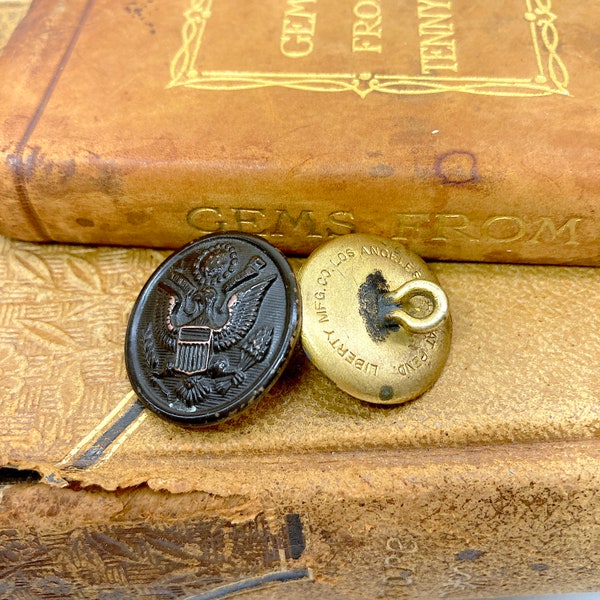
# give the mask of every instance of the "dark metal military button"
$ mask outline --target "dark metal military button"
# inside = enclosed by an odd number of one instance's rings
[[[133,388],[143,402],[160,415],[187,425],[210,425],[228,418],[248,407],[267,391],[280,375],[298,338],[300,326],[299,296],[294,275],[284,255],[260,237],[239,233],[209,235],[191,243],[167,259],[154,273],[144,287],[134,306],[130,317],[125,344],[126,367]]]

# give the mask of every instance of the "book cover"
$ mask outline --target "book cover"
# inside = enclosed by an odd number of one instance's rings
[[[54,0],[34,3],[0,58],[0,75],[7,82],[0,102],[2,159],[0,163],[1,229],[4,234],[31,240],[176,247],[207,232],[233,229],[259,234],[289,253],[305,254],[328,238],[353,231],[380,233],[406,243],[427,258],[594,265],[599,263],[598,90],[595,24],[600,16],[598,6],[569,1],[513,0],[502,3],[420,0],[410,3],[370,0],[343,3],[336,0],[270,0],[257,6],[228,0],[178,0],[174,2],[78,0],[65,4]]]
[[[23,18],[27,12],[31,3],[30,0],[0,0],[0,53],[10,38],[15,28]]]
[[[195,431],[170,423],[142,408],[133,395],[124,369],[123,346],[128,315],[142,284],[167,253],[158,250],[33,244],[0,238],[0,418],[0,467],[28,470],[40,483],[11,483],[0,495],[0,596],[10,598],[193,597],[242,582],[278,585],[273,590],[256,590],[257,597],[349,599],[400,597],[473,599],[542,593],[599,589],[599,524],[600,340],[600,271],[594,268],[440,263],[431,265],[449,297],[455,334],[448,362],[437,383],[418,400],[392,408],[364,404],[340,391],[311,365],[300,349],[269,394],[235,420]],[[295,573],[300,579],[285,583]]]

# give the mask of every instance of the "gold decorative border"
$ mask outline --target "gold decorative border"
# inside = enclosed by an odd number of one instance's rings
[[[483,95],[522,97],[558,94],[568,96],[569,76],[565,65],[557,53],[559,42],[555,23],[557,16],[552,11],[552,0],[525,0],[526,8],[524,19],[529,22],[533,47],[539,72],[531,78],[444,77],[391,75],[364,73],[288,73],[215,70],[199,72],[196,67],[198,56],[207,22],[211,15],[213,0],[191,0],[191,7],[184,13],[185,21],[182,31],[182,45],[171,62],[171,80],[166,88],[183,86],[203,90],[238,90],[262,88],[274,86],[316,92],[353,92],[363,99],[372,92],[402,95],[428,94],[452,91]]]
[[[551,0],[535,0],[535,9],[531,0],[526,0],[527,10],[524,16],[530,23],[531,34],[538,66],[539,72],[534,81],[540,84],[547,84],[549,78],[556,88],[549,88],[553,91],[568,95],[567,87],[569,82],[569,77],[566,67],[556,51],[559,45],[557,28],[554,23],[558,17],[551,10]],[[540,45],[542,44],[547,54],[546,70]]]
[[[206,25],[211,15],[212,4],[213,0],[191,0],[191,7],[184,13],[185,21],[182,31],[182,46],[176,54],[171,62],[171,81],[168,87],[173,87],[179,85],[188,85],[188,82],[202,78],[202,74],[198,73],[195,67]]]

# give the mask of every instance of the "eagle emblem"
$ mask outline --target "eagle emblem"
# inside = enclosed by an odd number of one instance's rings
[[[246,264],[241,265],[235,248],[227,242],[219,242],[211,245],[188,259],[187,264],[172,269],[158,285],[154,319],[146,327],[143,343],[144,356],[154,385],[162,390],[171,404],[183,405],[187,411],[193,411],[205,402],[222,399],[230,390],[242,384],[248,371],[269,353],[274,329],[270,326],[256,327],[257,319],[266,293],[275,280],[277,275],[262,275],[266,262],[258,255],[250,257]]]

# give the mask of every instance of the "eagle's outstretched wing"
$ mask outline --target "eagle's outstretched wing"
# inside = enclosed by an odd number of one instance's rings
[[[244,338],[256,321],[261,304],[266,292],[276,278],[275,274],[252,285],[237,291],[231,298],[228,303],[229,318],[223,327],[214,331],[213,344],[216,350],[221,351],[229,348]]]

